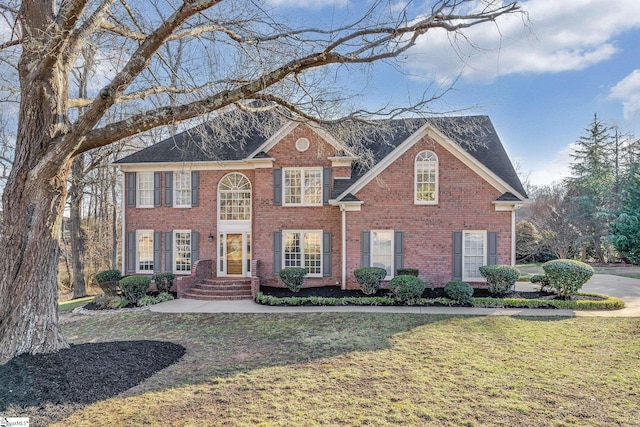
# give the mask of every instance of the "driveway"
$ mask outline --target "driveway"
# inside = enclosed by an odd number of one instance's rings
[[[593,311],[591,312],[583,311],[575,312],[577,316],[629,317],[640,317],[640,279],[631,278],[606,274],[595,274],[583,287],[580,292],[604,294],[620,298],[625,302],[625,309],[617,310],[607,312],[601,311]]]

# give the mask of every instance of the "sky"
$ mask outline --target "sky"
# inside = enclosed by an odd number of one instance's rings
[[[640,0],[526,0],[518,2],[528,19],[516,14],[498,19],[495,25],[488,23],[465,32],[476,48],[463,41],[454,42],[456,49],[452,49],[451,40],[439,33],[427,34],[405,55],[400,72],[381,66],[374,70],[367,97],[372,106],[393,98],[421,93],[435,83],[439,87],[452,87],[433,108],[437,111],[458,111],[462,114],[484,114],[490,117],[512,160],[533,185],[545,185],[568,176],[571,146],[585,131],[596,114],[606,124],[640,137]],[[366,2],[354,0],[268,0],[282,12],[313,19],[329,20],[346,9],[359,7]],[[424,4],[418,1],[408,5],[412,8],[420,8]],[[407,2],[397,2],[394,7],[402,8]]]

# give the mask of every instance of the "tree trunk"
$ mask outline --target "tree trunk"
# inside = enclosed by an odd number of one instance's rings
[[[85,252],[85,240],[81,222],[81,211],[84,189],[83,179],[84,175],[84,155],[81,154],[74,159],[71,168],[71,183],[69,188],[70,210],[70,220],[69,229],[70,233],[71,261],[73,273],[73,278],[72,285],[74,298],[80,298],[86,296],[86,285],[84,275],[83,257]]]

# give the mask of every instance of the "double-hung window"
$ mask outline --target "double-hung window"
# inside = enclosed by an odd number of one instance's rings
[[[283,243],[283,268],[296,267],[301,267],[306,269],[309,277],[322,277],[322,239],[323,235],[322,231],[317,230],[311,231],[302,230],[298,231],[282,231]]]
[[[371,248],[370,252],[371,256],[371,266],[385,269],[387,273],[386,275],[386,279],[390,279],[394,274],[394,230],[371,230]]]
[[[487,264],[487,232],[483,230],[478,231],[463,231],[462,248],[462,266],[463,274],[462,279],[466,281],[481,281],[483,278],[478,268]]]
[[[323,172],[322,168],[287,168],[282,170],[284,175],[283,196],[283,204],[291,206],[315,206],[322,205],[322,191],[323,187],[322,178]]]
[[[415,189],[415,204],[437,204],[438,200],[438,160],[436,154],[431,151],[422,151],[416,156],[415,163],[415,177],[414,181]]]
[[[173,234],[174,248],[173,258],[174,262],[174,267],[173,269],[175,274],[183,274],[191,272],[192,259],[191,254],[192,245],[191,244],[191,230],[174,230]]]
[[[137,207],[145,208],[154,206],[154,176],[153,172],[137,172]]]
[[[191,192],[192,188],[191,183],[191,172],[187,171],[178,171],[173,174],[174,176],[174,207],[191,207]]]
[[[136,230],[136,273],[140,274],[151,273],[154,271],[154,234],[153,230]]]

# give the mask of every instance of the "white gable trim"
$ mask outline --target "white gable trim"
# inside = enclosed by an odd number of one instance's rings
[[[343,191],[336,199],[338,200],[350,193],[355,195],[410,148],[418,142],[425,136],[430,136],[444,148],[470,168],[491,185],[498,190],[502,192],[509,192],[524,200],[526,198],[495,174],[456,143],[430,124],[426,123],[371,169],[359,180],[350,187]]]
[[[251,159],[256,155],[261,152],[267,153],[287,135],[290,133],[299,125],[307,126],[314,132],[338,151],[342,150],[349,156],[355,157],[353,153],[343,144],[335,138],[328,132],[318,125],[310,122],[295,121],[291,120],[280,128],[259,147],[247,156],[247,159]]]

